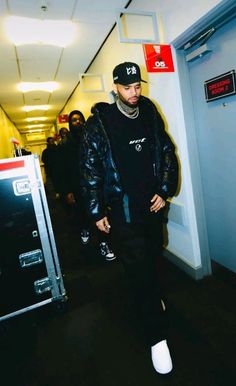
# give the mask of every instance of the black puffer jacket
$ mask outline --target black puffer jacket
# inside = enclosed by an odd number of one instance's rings
[[[81,183],[82,193],[85,199],[87,210],[90,216],[95,221],[102,219],[107,213],[107,207],[115,200],[122,199],[123,195],[119,173],[113,158],[109,139],[106,132],[105,121],[104,117],[110,104],[101,102],[95,105],[91,110],[92,114],[88,119],[81,140],[81,157],[80,161]],[[152,131],[151,136],[153,139],[151,146],[151,150],[155,172],[156,182],[156,193],[165,199],[174,195],[177,189],[178,175],[178,164],[175,152],[175,148],[170,138],[164,129],[164,123],[154,104],[147,98],[142,96],[139,103],[140,113],[144,118],[145,126]]]

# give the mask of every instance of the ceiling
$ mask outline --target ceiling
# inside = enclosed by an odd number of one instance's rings
[[[30,125],[40,124],[36,117],[46,117],[42,130],[48,130],[52,125],[79,81],[79,74],[85,73],[90,64],[104,41],[116,22],[116,13],[117,9],[125,8],[131,2],[126,0],[26,0],[0,0],[0,77],[1,81],[0,94],[0,105],[17,128],[23,134],[30,130],[26,118],[34,118]],[[15,45],[8,40],[4,28],[4,21],[7,16],[18,16],[36,19],[69,20],[75,23],[77,32],[73,43],[63,48],[47,44],[39,44]],[[17,87],[20,82],[47,82],[54,81],[59,82],[59,88],[53,92],[37,91],[32,91],[25,93],[18,91]],[[49,109],[45,111],[37,111],[25,112],[22,108],[26,105],[48,105]]]

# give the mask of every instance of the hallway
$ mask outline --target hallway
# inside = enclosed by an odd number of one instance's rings
[[[126,285],[119,259],[109,263],[102,262],[93,244],[88,251],[79,247],[75,226],[69,220],[62,209],[58,200],[49,198],[49,207],[66,289],[68,296],[68,301],[64,307],[45,306],[0,324],[1,342],[1,385],[7,386],[155,386],[164,384],[170,386],[221,386],[232,385],[236,375],[235,364],[236,329],[236,275],[216,266],[212,277],[196,282],[165,259],[162,267],[166,292],[170,323],[169,345],[171,349],[174,367],[173,374],[164,377],[157,374],[152,367],[149,350],[144,344],[142,332],[130,301],[126,296]]]

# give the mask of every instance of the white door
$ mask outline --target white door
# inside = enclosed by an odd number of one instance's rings
[[[232,70],[236,70],[236,20],[234,19],[223,27],[215,32],[207,42],[207,44],[212,50],[212,52],[193,61],[188,63],[191,89],[196,127],[196,134],[200,165],[200,170],[209,246],[211,259],[233,271],[236,272],[236,95],[227,96],[207,103],[205,99],[204,84],[205,81]]]

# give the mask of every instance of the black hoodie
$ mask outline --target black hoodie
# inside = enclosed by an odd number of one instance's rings
[[[61,193],[65,194],[70,193],[78,194],[80,184],[79,179],[79,159],[80,141],[82,132],[84,127],[85,121],[84,115],[78,110],[73,110],[69,115],[68,119],[69,123],[69,133],[67,142],[61,147],[60,152],[60,187]],[[72,124],[72,119],[74,115],[79,115],[84,123],[76,126]]]

